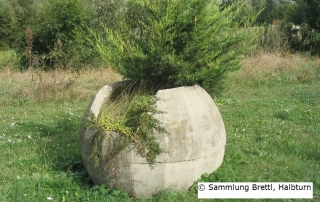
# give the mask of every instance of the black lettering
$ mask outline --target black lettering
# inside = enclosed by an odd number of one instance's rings
[[[289,190],[289,189],[288,185],[283,184],[279,184],[279,190]]]
[[[252,190],[257,190],[257,185],[255,184],[252,185]]]

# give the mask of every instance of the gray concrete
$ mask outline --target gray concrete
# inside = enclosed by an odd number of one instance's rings
[[[114,159],[107,164],[105,160],[103,151],[100,165],[95,169],[93,161],[90,157],[92,149],[92,139],[96,132],[82,124],[80,135],[81,143],[81,153],[84,165],[94,183],[100,184],[104,183],[111,187],[117,187],[132,193],[137,196],[150,196],[158,192],[169,188],[178,191],[186,191],[203,173],[210,173],[216,170],[222,164],[226,141],[226,134],[223,121],[218,109],[212,99],[205,90],[198,86],[191,87],[182,87],[171,89],[158,91],[155,97],[157,110],[158,109],[167,113],[154,115],[162,123],[168,134],[155,132],[156,138],[165,152],[158,156],[155,164],[149,165],[145,158],[141,157],[131,146],[121,152],[117,159]],[[88,107],[84,117],[84,121],[89,111],[93,112],[96,117],[97,116],[104,102],[109,98],[113,91],[121,87],[123,83],[113,83],[102,88],[97,94]],[[108,147],[107,143],[111,140],[104,139],[100,146],[104,152]],[[116,133],[111,136],[116,139],[120,137]]]

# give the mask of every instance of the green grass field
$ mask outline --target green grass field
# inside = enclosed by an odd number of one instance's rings
[[[81,163],[79,143],[79,129],[82,116],[92,97],[100,87],[120,77],[110,70],[99,69],[95,70],[85,70],[77,74],[68,72],[58,71],[49,73],[37,72],[31,75],[26,72],[22,73],[13,70],[10,63],[0,56],[0,133],[0,201],[136,201],[197,201],[196,185],[188,193],[177,193],[169,190],[151,198],[143,199],[135,199],[123,192],[116,190],[109,190],[102,186],[93,186]],[[229,89],[223,95],[215,100],[223,117],[227,132],[227,141],[225,157],[223,164],[216,172],[203,175],[199,181],[218,182],[313,182],[314,192],[314,199],[309,201],[320,201],[320,60],[303,57],[298,55],[280,56],[269,54],[262,54],[244,59],[244,68],[230,76]],[[300,201],[298,200],[281,200],[285,201]]]

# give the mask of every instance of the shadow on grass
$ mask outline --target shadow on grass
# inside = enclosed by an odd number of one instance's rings
[[[62,112],[53,119],[49,121],[46,117],[42,117],[43,123],[27,122],[19,124],[20,128],[20,131],[23,131],[28,134],[33,134],[31,135],[39,140],[35,143],[39,145],[39,153],[43,159],[43,163],[48,165],[48,167],[54,170],[66,172],[76,180],[81,182],[84,187],[92,187],[93,183],[90,178],[85,169],[81,159],[80,151],[79,134],[81,119],[82,118],[71,113]]]

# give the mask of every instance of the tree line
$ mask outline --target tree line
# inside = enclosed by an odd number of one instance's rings
[[[251,13],[256,13],[260,12],[255,25],[280,25],[281,33],[285,39],[289,47],[292,52],[300,51],[304,51],[314,55],[320,55],[320,0],[248,0],[243,0],[245,3],[245,7],[243,11],[243,15],[248,15]],[[238,0],[222,0],[222,4],[230,4],[240,1]]]
[[[120,18],[125,19],[134,24],[137,16],[145,15],[143,9],[137,8],[137,4],[130,4],[130,1],[124,0],[115,1],[109,0],[0,0],[0,49],[15,49],[19,56],[21,61],[21,68],[27,68],[31,65],[41,65],[50,68],[57,66],[67,68],[72,63],[81,66],[99,61],[100,56],[96,49],[90,48],[90,43],[86,39],[91,37],[89,30],[94,30],[102,36],[106,35],[101,25],[115,30],[121,28],[118,23]],[[307,51],[312,54],[320,55],[320,2],[315,0],[221,0],[216,2],[221,10],[235,3],[241,7],[241,12],[238,12],[234,20],[242,21],[246,16],[256,16],[255,23],[251,26],[268,26],[277,22],[281,27],[281,31],[288,44],[291,51]],[[298,29],[294,29],[293,25],[298,25]]]

